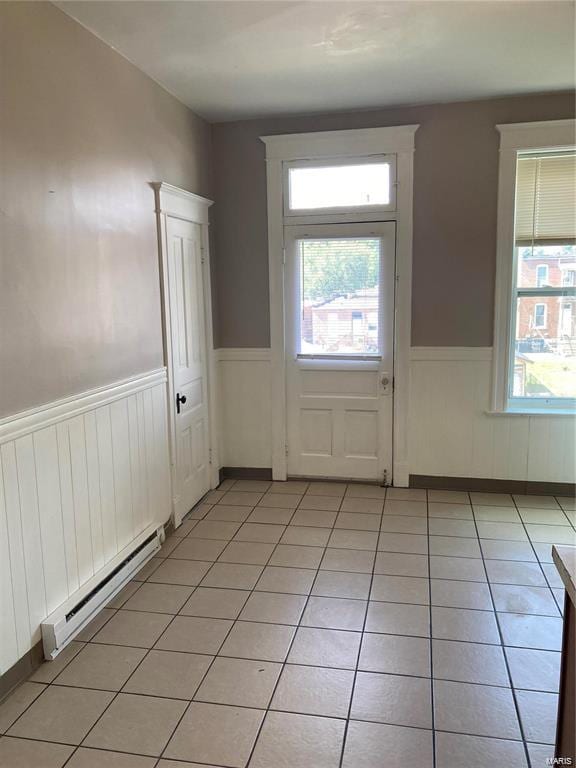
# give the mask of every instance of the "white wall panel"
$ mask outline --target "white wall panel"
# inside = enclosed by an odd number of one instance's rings
[[[163,524],[170,516],[170,484],[166,405],[166,374],[164,369],[0,421],[0,674],[7,670],[40,639],[40,623],[124,549],[128,552],[131,543],[151,524]]]

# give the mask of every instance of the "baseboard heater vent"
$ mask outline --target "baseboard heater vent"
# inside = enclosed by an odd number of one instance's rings
[[[66,646],[92,619],[99,610],[116,595],[143,565],[158,552],[165,537],[163,526],[159,528],[142,541],[138,546],[84,595],[74,602],[68,601],[49,616],[41,625],[44,655],[47,660],[53,660]]]

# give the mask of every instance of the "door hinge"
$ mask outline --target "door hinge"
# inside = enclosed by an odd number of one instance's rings
[[[201,258],[201,264],[204,264],[205,262],[205,248],[203,247],[200,248]]]
[[[288,444],[285,444],[285,456],[288,457],[289,453],[289,449]]]
[[[388,471],[385,469],[383,473],[383,476],[381,486],[384,487],[388,486]]]
[[[212,464],[212,450],[210,447],[208,451],[208,456],[209,464]]]

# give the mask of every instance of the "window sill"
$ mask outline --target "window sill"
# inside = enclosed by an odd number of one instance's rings
[[[572,409],[566,409],[524,408],[507,408],[509,409],[495,410],[486,410],[484,415],[493,416],[561,416],[565,417],[567,416],[576,417],[576,412]]]

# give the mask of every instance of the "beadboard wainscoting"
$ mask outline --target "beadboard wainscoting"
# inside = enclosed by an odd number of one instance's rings
[[[483,478],[558,483],[574,483],[576,431],[576,417],[568,415],[491,414],[490,407],[492,348],[428,347],[413,347],[411,351],[410,381],[409,452],[410,474],[418,475],[471,478]]]
[[[80,600],[154,529],[168,520],[171,509],[166,397],[166,369],[161,369],[0,420],[0,673],[6,672],[41,640],[40,622],[76,593]]]
[[[219,401],[220,464],[224,467],[259,468],[270,468],[272,447],[271,364],[271,350],[267,348],[224,348],[215,350],[220,388]]]

